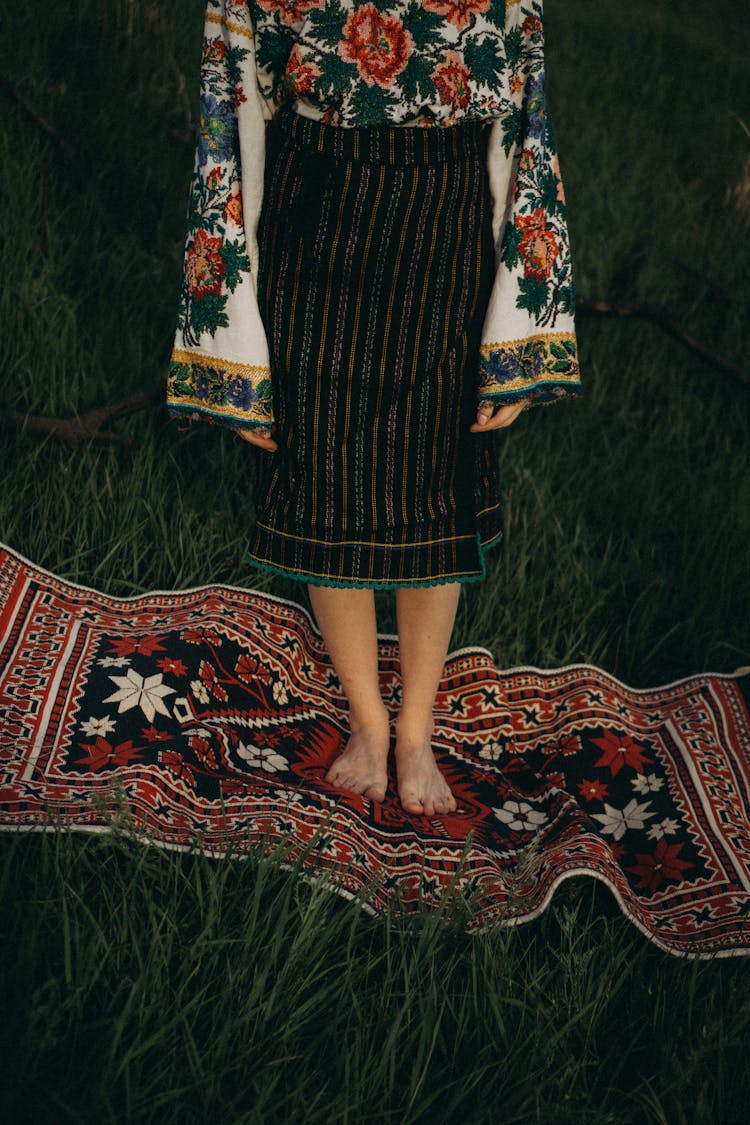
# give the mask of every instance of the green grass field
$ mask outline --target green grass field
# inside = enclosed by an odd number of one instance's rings
[[[3,935],[0,1112],[5,1122],[297,1123],[422,1122],[713,1125],[745,1121],[750,1092],[750,1002],[744,958],[684,962],[659,951],[623,918],[607,889],[589,879],[565,883],[544,915],[533,923],[475,938],[435,917],[376,919],[270,861],[221,862],[139,846],[126,835],[29,834],[0,836]],[[592,662],[637,688],[750,663],[750,480],[748,391],[648,323],[581,318],[578,324],[584,398],[526,414],[497,436],[506,518],[503,544],[488,555],[489,578],[464,589],[451,648],[481,644],[502,667]],[[163,382],[174,328],[196,107],[203,0],[73,0],[72,4],[8,11],[0,44],[0,237],[4,271],[0,295],[0,407],[64,417]],[[548,81],[568,205],[577,289],[581,296],[664,303],[693,335],[746,369],[750,206],[750,66],[744,5],[728,0],[713,4],[546,0]],[[251,447],[214,427],[179,433],[162,405],[113,424],[136,440],[132,450],[94,443],[75,455],[59,442],[6,426],[0,450],[0,539],[53,572],[119,596],[217,581],[261,589],[307,604],[304,586],[253,570],[243,561],[253,522]],[[381,631],[395,631],[392,596],[377,594]]]

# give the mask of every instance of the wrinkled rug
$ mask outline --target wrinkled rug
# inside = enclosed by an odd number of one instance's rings
[[[434,750],[459,804],[455,814],[431,818],[405,813],[398,803],[392,771],[385,803],[334,789],[324,775],[346,740],[346,702],[309,612],[293,602],[256,591],[219,584],[119,598],[59,578],[0,543],[0,829],[109,831],[125,822],[138,838],[160,846],[236,857],[283,846],[304,877],[316,878],[372,911],[438,906],[452,898],[469,904],[466,926],[473,931],[527,921],[543,911],[562,879],[579,874],[596,877],[609,887],[626,916],[650,939],[667,952],[692,957],[739,955],[750,950],[750,669],[695,675],[652,689],[633,689],[591,664],[499,670],[487,649],[465,648],[449,654],[436,703]],[[395,715],[401,690],[396,637],[379,636],[382,697]]]

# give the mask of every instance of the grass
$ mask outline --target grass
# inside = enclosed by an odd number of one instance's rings
[[[750,1088],[747,1052],[750,1012],[742,959],[684,962],[660,952],[623,918],[606,889],[590,880],[565,883],[541,919],[472,939],[435,917],[375,919],[259,856],[237,863],[144,848],[126,837],[59,834],[4,835],[0,840],[3,939],[2,1118],[43,1122],[593,1122],[713,1125],[743,1121]],[[489,579],[464,590],[452,644],[487,646],[501,667],[593,662],[634,686],[649,687],[700,671],[727,672],[750,660],[750,493],[747,392],[647,324],[579,319],[585,399],[529,413],[497,437],[505,506],[505,539],[488,555]],[[66,416],[163,380],[173,331],[197,96],[202,0],[79,0],[44,11],[32,37],[22,8],[6,15],[0,70],[59,132],[72,158],[11,98],[2,94],[0,243],[5,264],[0,302],[0,404],[12,408]],[[740,49],[741,16],[729,0],[704,12],[681,0],[663,10],[639,0],[625,8],[611,0],[546,2],[550,97],[569,205],[577,288],[582,294],[666,303],[691,333],[747,368],[745,245],[749,226],[747,62]],[[0,539],[60,575],[120,596],[218,581],[271,591],[307,604],[304,587],[248,568],[243,559],[254,519],[251,448],[219,431],[179,433],[160,407],[116,423],[135,438],[134,453],[95,444],[76,456],[54,441],[6,428],[0,450]],[[392,596],[377,595],[381,630],[395,631]]]
[[[742,961],[688,962],[660,954],[621,919],[607,891],[595,882],[563,885],[552,907],[537,922],[472,938],[436,917],[377,919],[264,860],[218,863],[198,854],[168,856],[116,834],[70,839],[62,833],[4,839],[2,887],[14,887],[14,917],[26,936],[15,948],[14,965],[5,962],[3,1048],[7,1120],[60,1121],[426,1122],[430,1121],[515,1122],[728,1122],[732,1096],[741,1097],[750,1010]]]

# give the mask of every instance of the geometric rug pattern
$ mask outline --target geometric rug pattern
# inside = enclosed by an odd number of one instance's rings
[[[459,804],[456,813],[429,818],[405,812],[398,803],[392,771],[384,803],[334,789],[324,773],[345,744],[347,704],[313,620],[303,606],[265,593],[219,584],[119,598],[64,580],[0,543],[0,830],[105,830],[124,815],[133,832],[155,845],[236,857],[259,845],[269,852],[282,844],[306,873],[377,912],[396,900],[402,909],[463,901],[469,930],[521,923],[540,914],[563,878],[584,874],[604,881],[631,922],[666,952],[695,957],[737,955],[750,951],[750,667],[727,674],[698,674],[655,688],[634,690],[594,665],[499,670],[487,649],[465,648],[449,654],[436,701],[433,750]],[[401,691],[397,638],[379,636],[381,695],[395,716]]]

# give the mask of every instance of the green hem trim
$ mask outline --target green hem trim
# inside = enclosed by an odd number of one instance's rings
[[[326,578],[297,571],[288,570],[280,566],[258,560],[249,555],[244,555],[244,561],[256,568],[294,580],[317,586],[341,588],[392,589],[424,587],[456,583],[466,584],[486,579],[487,571],[484,555],[486,550],[501,542],[504,533],[500,531],[498,535],[484,545],[479,540],[479,532],[476,533],[482,569],[480,573],[460,576],[447,576],[439,578],[398,581],[377,580],[367,581]]]
[[[196,421],[207,419],[213,421],[225,423],[227,427],[244,428],[268,428],[273,425],[273,421],[250,420],[243,417],[235,417],[190,404],[181,405],[168,403],[167,410],[170,417],[177,417],[187,414],[197,413],[205,418],[192,419]]]
[[[569,382],[557,380],[550,380],[531,384],[525,388],[520,388],[508,391],[495,391],[488,389],[479,389],[477,396],[479,400],[484,399],[507,404],[511,404],[528,398],[530,407],[538,405],[547,405],[561,401],[568,397],[574,397],[579,398],[583,396],[583,389],[580,382]],[[544,393],[554,387],[563,387],[565,393],[560,395]]]
[[[501,530],[497,535],[484,544],[479,543],[479,548],[481,552],[486,552],[487,550],[500,543],[504,534]]]

